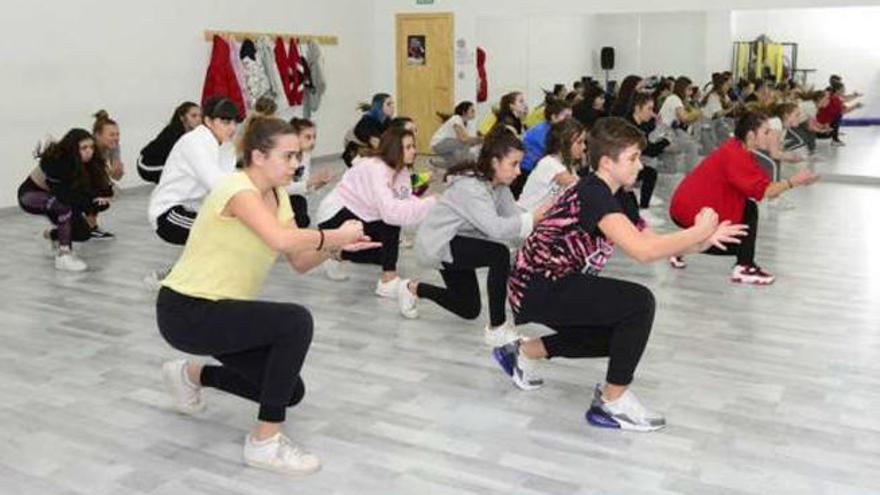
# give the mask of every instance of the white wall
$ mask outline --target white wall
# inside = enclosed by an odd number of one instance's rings
[[[704,0],[666,0],[662,2],[651,0],[619,0],[612,2],[601,0],[554,0],[550,2],[539,2],[532,0],[436,0],[432,5],[416,5],[415,0],[374,0],[373,20],[374,24],[373,51],[376,55],[373,61],[373,75],[371,92],[379,90],[393,92],[395,87],[395,14],[418,12],[451,12],[455,14],[455,36],[466,41],[469,46],[475,46],[479,28],[477,20],[496,17],[537,18],[552,16],[582,16],[607,13],[698,12],[722,12],[734,9],[758,9],[800,7],[818,7],[856,5],[879,5],[878,0],[726,0],[722,2],[708,2]],[[683,66],[684,70],[695,70],[700,63],[711,73],[720,59],[730,30],[724,28],[725,22],[717,17],[707,17],[703,25],[703,33],[697,36],[705,46],[698,63],[691,69]],[[456,79],[456,100],[473,99],[475,92],[475,69],[471,67],[456,68],[463,71],[463,77]],[[721,42],[710,41],[707,35],[720,27]],[[518,40],[509,38],[511,46],[522,46]],[[724,64],[721,68],[727,68],[730,64]],[[601,44],[601,39],[594,42]]]
[[[91,128],[90,114],[103,107],[121,124],[123,160],[128,170],[122,186],[142,184],[133,166],[139,150],[163,127],[175,106],[184,99],[199,101],[210,49],[201,34],[207,28],[339,35],[340,45],[323,49],[329,87],[322,108],[315,116],[319,130],[318,154],[340,151],[342,137],[356,117],[354,106],[364,98],[364,82],[370,80],[372,54],[371,27],[372,5],[361,0],[338,0],[323,2],[300,0],[273,0],[253,1],[211,0],[128,2],[82,0],[75,2],[25,2],[2,12],[0,28],[9,41],[0,48],[4,69],[0,84],[0,114],[5,120],[0,142],[0,208],[16,204],[16,189],[32,167],[31,151],[35,142],[48,132],[58,138],[72,126]]]
[[[880,96],[877,91],[880,85],[880,7],[850,7],[815,9],[744,11],[735,11],[732,17],[733,35],[736,40],[750,40],[764,33],[775,41],[793,41],[799,44],[798,67],[819,69],[809,79],[819,88],[825,87],[831,73],[842,75],[849,91],[857,90],[866,94],[864,101],[866,108],[850,115],[855,118],[862,117],[880,118]]]
[[[511,91],[524,91],[530,106],[540,103],[544,97],[544,90],[551,90],[554,84],[563,83],[570,88],[573,81],[588,73],[592,64],[590,48],[593,43],[593,33],[587,17],[579,16],[513,17],[482,17],[477,17],[476,45],[483,47],[487,53],[486,67],[489,81],[489,103],[495,103],[500,96]],[[488,103],[481,110],[488,111]],[[473,99],[473,92],[468,98]]]

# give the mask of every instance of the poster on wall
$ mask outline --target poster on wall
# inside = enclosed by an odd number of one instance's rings
[[[409,35],[407,41],[408,52],[407,61],[407,65],[426,65],[426,37],[423,35]]]

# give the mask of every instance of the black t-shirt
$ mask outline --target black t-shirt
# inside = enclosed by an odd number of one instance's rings
[[[617,213],[624,213],[635,226],[639,220],[638,206],[634,200],[634,195],[628,193],[622,187],[613,195],[607,184],[599,177],[592,173],[582,178],[578,183],[578,194],[581,205],[588,205],[584,208],[581,208],[579,218],[580,228],[594,236],[604,235],[598,227],[598,223],[608,214]]]
[[[604,112],[593,108],[591,104],[587,103],[585,100],[574,106],[573,111],[573,117],[581,123],[585,128],[590,129],[598,119],[604,117]]]

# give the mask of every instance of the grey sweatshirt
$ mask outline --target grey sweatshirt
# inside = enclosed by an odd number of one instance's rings
[[[457,176],[452,178],[449,186],[439,201],[430,211],[418,229],[414,248],[419,263],[427,267],[442,268],[441,262],[452,263],[450,241],[457,235],[490,240],[510,244],[525,238],[532,231],[533,219],[531,212],[524,212],[518,207],[508,186],[493,187],[489,182],[467,176]]]

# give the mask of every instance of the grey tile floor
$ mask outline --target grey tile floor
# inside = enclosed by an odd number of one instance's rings
[[[494,365],[479,335],[484,321],[465,322],[425,302],[418,321],[400,319],[394,303],[371,295],[377,270],[354,266],[350,282],[334,284],[319,273],[297,275],[279,263],[264,289],[265,299],[304,303],[315,314],[317,334],[303,373],[308,391],[304,403],[289,414],[288,434],[323,458],[324,470],[300,481],[245,468],[240,461],[242,439],[254,420],[255,405],[208,390],[209,411],[197,419],[172,413],[158,374],[161,362],[178,355],[162,341],[155,326],[154,296],[140,282],[148,271],[174,260],[178,249],[163,245],[147,228],[145,190],[125,192],[102,222],[119,236],[117,241],[82,245],[81,253],[92,268],[84,274],[56,273],[38,235],[46,224],[39,218],[16,213],[2,217],[0,276],[0,494],[525,494],[833,494],[880,493],[880,244],[875,214],[880,197],[879,188],[828,183],[793,192],[794,211],[761,211],[758,261],[779,276],[776,285],[760,288],[729,284],[729,259],[693,255],[688,270],[675,272],[663,264],[637,265],[618,252],[606,274],[640,282],[654,290],[658,303],[656,324],[634,388],[648,405],[666,414],[670,427],[649,435],[592,429],[582,419],[592,385],[604,375],[605,360],[553,361],[541,367],[547,386],[531,394],[516,390]],[[868,160],[876,146],[876,131],[850,131],[846,156]],[[403,250],[402,274],[438,281],[439,275],[416,267],[411,251]],[[659,193],[668,198],[671,178],[665,177]],[[523,331],[537,335],[545,330],[529,325]]]

